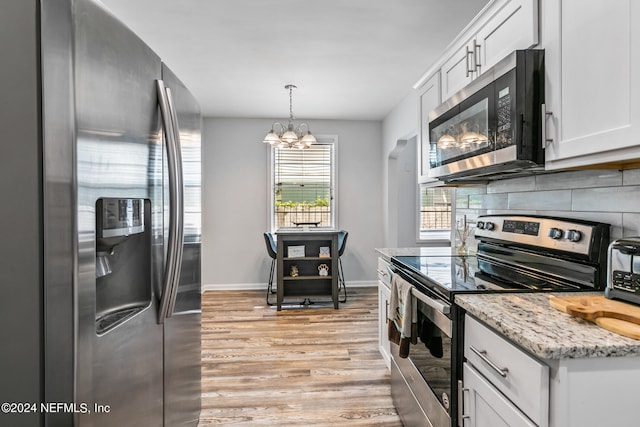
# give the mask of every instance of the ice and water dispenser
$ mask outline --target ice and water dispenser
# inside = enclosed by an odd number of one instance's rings
[[[107,332],[143,310],[150,305],[152,296],[151,279],[151,262],[150,201],[145,199],[117,198],[100,198],[96,202],[96,331],[99,335]]]

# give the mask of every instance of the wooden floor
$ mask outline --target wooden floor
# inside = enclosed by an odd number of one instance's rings
[[[202,408],[200,426],[226,425],[249,426],[402,426],[390,396],[389,374],[378,351],[377,336],[377,292],[375,288],[349,288],[349,299],[336,310],[330,305],[298,306],[294,308],[285,307],[279,312],[265,304],[264,291],[206,291],[203,296],[202,354]]]

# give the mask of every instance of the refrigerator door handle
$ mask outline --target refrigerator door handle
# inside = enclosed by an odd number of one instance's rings
[[[169,186],[169,220],[167,250],[167,254],[160,305],[158,316],[158,323],[162,324],[166,318],[171,317],[174,308],[181,268],[184,232],[183,222],[182,167],[179,130],[177,126],[177,119],[170,90],[162,80],[157,80],[157,92],[166,140]]]
[[[182,145],[177,114],[170,87],[166,88],[168,102],[174,135],[175,163],[175,177],[177,197],[177,208],[176,223],[178,235],[176,242],[176,263],[173,278],[173,286],[170,295],[170,302],[166,318],[173,316],[180,280],[182,265],[184,242],[184,205],[183,176]]]

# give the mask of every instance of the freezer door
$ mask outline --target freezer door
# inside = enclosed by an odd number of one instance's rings
[[[194,97],[167,66],[163,63],[162,74],[164,85],[170,90],[174,111],[182,161],[183,200],[184,210],[182,214],[184,235],[181,264],[181,270],[173,299],[172,310],[169,317],[164,322],[165,347],[164,351],[165,377],[165,426],[196,426],[199,420],[201,392],[201,280],[200,276],[201,254],[201,119],[199,107]]]
[[[157,324],[158,298],[157,274],[152,267],[155,253],[151,250],[162,243],[162,217],[154,216],[162,207],[162,175],[162,145],[155,84],[161,75],[161,60],[147,45],[94,0],[76,0],[72,2],[74,22],[74,60],[76,123],[75,167],[77,184],[77,286],[76,402],[86,402],[92,411],[77,414],[76,426],[163,426],[163,327]],[[108,199],[117,200],[109,214],[120,220],[118,208],[129,206],[129,201],[144,205],[144,232],[109,240],[97,235],[97,211]],[[112,272],[104,277],[96,277],[97,255],[109,259]]]

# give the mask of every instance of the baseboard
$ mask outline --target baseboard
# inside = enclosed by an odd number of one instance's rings
[[[234,284],[206,284],[202,285],[202,292],[210,291],[223,290],[266,290],[267,286],[267,283],[236,283]],[[378,283],[376,279],[372,281],[347,281],[346,284],[347,288],[372,287],[377,287]]]

